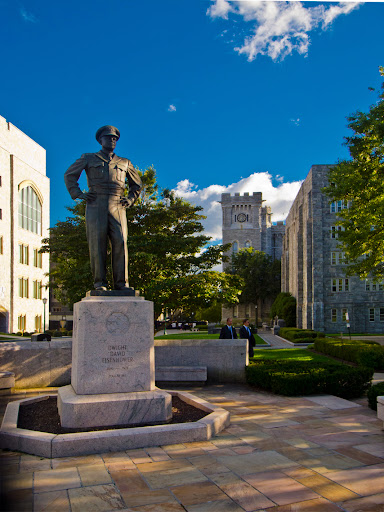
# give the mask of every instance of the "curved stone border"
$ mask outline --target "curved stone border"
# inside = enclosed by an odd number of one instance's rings
[[[64,434],[57,435],[18,428],[17,423],[20,404],[32,403],[43,400],[55,395],[46,395],[12,402],[8,404],[0,431],[0,448],[23,452],[49,458],[65,457],[107,452],[121,451],[139,448],[209,440],[230,424],[230,412],[185,392],[173,391],[168,391],[171,395],[176,396],[187,403],[210,413],[205,417],[195,422],[188,423],[172,424],[111,430]]]

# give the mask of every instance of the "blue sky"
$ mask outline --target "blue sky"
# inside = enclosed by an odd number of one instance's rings
[[[63,175],[68,166],[84,152],[98,151],[99,147],[94,137],[97,128],[105,124],[116,125],[122,133],[115,153],[128,158],[142,169],[153,164],[157,170],[160,186],[175,189],[190,200],[203,205],[207,214],[206,229],[216,239],[220,238],[221,223],[219,199],[222,192],[262,191],[277,221],[285,217],[300,185],[312,165],[330,163],[348,155],[342,139],[348,134],[346,116],[358,109],[365,110],[377,100],[377,92],[369,92],[368,86],[379,88],[381,81],[377,67],[384,64],[383,3],[265,2],[214,0],[115,0],[111,2],[96,0],[0,0],[1,13],[0,30],[2,78],[0,82],[0,114],[27,134],[47,150],[47,173],[51,180],[51,223],[65,219],[71,199],[64,186]]]

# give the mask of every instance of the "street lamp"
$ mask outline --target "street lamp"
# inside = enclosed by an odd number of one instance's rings
[[[64,330],[66,325],[66,314],[63,314],[62,316],[62,320],[60,322],[61,330]]]
[[[45,334],[46,328],[46,309],[47,299],[45,296],[42,300],[44,305],[44,327],[43,331]]]
[[[164,306],[164,335],[168,334],[167,333],[166,329],[167,315],[167,308],[168,307]]]
[[[255,305],[255,327],[257,330],[258,324],[257,325],[258,320],[257,309],[258,307],[259,306]]]

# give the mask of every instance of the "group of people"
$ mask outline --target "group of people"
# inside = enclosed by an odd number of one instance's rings
[[[243,320],[243,324],[239,331],[239,337],[242,339],[248,339],[248,345],[249,357],[253,357],[254,353],[253,348],[256,344],[254,336],[251,331],[249,319],[247,318]],[[222,339],[238,339],[236,328],[232,326],[232,321],[233,321],[231,317],[228,317],[226,323],[226,324],[221,330],[219,338]]]

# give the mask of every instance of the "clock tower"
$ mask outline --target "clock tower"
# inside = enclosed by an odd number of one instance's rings
[[[285,226],[283,221],[273,223],[271,219],[272,217],[271,206],[263,206],[262,192],[254,192],[251,196],[247,191],[242,195],[236,193],[232,195],[228,193],[222,194],[221,198],[222,212],[222,234],[223,244],[232,243],[231,249],[225,254],[229,257],[240,250],[246,248],[251,247],[255,250],[264,252],[272,257],[272,259],[281,259],[282,252],[283,238],[285,231]],[[255,305],[251,304],[248,305],[240,304],[234,308],[223,308],[222,317],[225,321],[225,317],[232,316],[234,319],[246,317],[255,317]],[[259,321],[267,308],[259,304]],[[228,261],[224,266],[224,270],[232,264]]]

